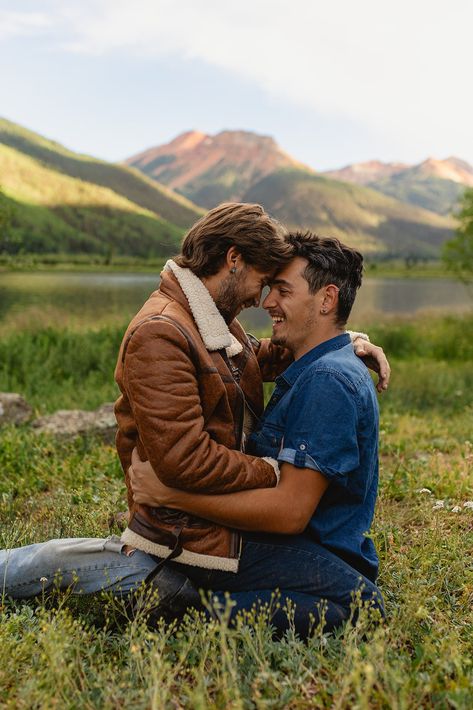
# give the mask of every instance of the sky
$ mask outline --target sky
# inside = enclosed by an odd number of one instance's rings
[[[471,46],[473,7],[472,0],[259,0],[79,0],[0,0],[0,115],[66,145],[70,149],[117,162],[154,145],[164,144],[188,129],[212,134],[229,129],[242,129],[273,136],[285,151],[319,171],[371,159],[416,163],[428,157],[444,158],[453,155],[473,163],[473,69]]]

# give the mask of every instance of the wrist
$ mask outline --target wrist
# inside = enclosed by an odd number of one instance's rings
[[[279,483],[280,479],[280,472],[279,465],[277,460],[271,457],[262,457],[264,461],[265,461],[273,467],[275,473],[276,479],[276,487]]]

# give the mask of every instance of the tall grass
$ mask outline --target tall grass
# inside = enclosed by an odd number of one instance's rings
[[[0,391],[16,391],[22,394],[40,411],[52,411],[58,408],[92,408],[115,397],[117,393],[113,380],[113,374],[120,343],[127,324],[102,325],[99,329],[75,329],[47,327],[33,327],[17,332],[9,332],[0,338]],[[373,341],[385,349],[393,368],[392,384],[388,393],[381,398],[381,406],[398,412],[459,411],[473,403],[473,315],[455,318],[446,317],[428,321],[392,322],[384,326],[376,324],[367,328]]]
[[[3,599],[0,630],[0,706],[8,708],[180,708],[264,709],[361,708],[471,708],[473,696],[473,511],[466,503],[473,500],[472,386],[473,348],[469,341],[472,317],[370,327],[371,338],[384,346],[394,365],[391,391],[381,396],[380,495],[372,533],[381,559],[380,585],[386,601],[387,623],[374,630],[365,614],[358,626],[325,636],[319,628],[305,645],[290,630],[280,642],[272,639],[269,609],[248,614],[234,629],[227,629],[223,608],[212,623],[190,615],[180,628],[162,626],[150,632],[141,619],[128,620],[122,602],[104,595],[93,599],[62,594],[25,602]],[[26,428],[6,427],[0,433],[0,543],[9,547],[59,536],[108,535],[110,514],[124,507],[125,494],[121,472],[114,449],[87,437],[70,442],[33,434]],[[107,326],[93,332],[43,329],[7,335],[0,342],[0,388],[21,391],[41,412],[68,406],[93,406],[114,396],[112,373],[123,327]]]
[[[59,330],[49,327],[31,331],[13,333],[0,340],[0,391],[20,392],[40,412],[49,412],[61,408],[78,408],[91,409],[117,397],[117,391],[113,378],[115,364],[119,348],[125,330],[125,326],[104,326],[97,331],[89,330],[82,332],[65,329]]]

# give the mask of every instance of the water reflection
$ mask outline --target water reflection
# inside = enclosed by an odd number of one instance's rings
[[[10,323],[21,327],[31,321],[46,323],[76,324],[80,322],[103,322],[110,319],[124,322],[132,316],[156,287],[159,280],[158,274],[108,273],[6,273],[0,274],[0,324],[6,326]],[[471,310],[473,303],[465,286],[452,280],[442,279],[385,279],[373,278],[365,280],[355,304],[352,320],[358,322],[383,315],[407,315],[426,310],[440,312],[459,313]],[[263,310],[252,308],[242,313],[240,319],[248,330],[259,330],[269,326],[269,319]]]

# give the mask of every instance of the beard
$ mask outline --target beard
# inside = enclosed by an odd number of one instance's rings
[[[244,269],[240,269],[236,274],[230,274],[222,280],[215,300],[216,306],[227,324],[231,323],[236,316],[241,305],[244,301]]]
[[[273,334],[271,337],[271,342],[275,345],[286,347],[286,336]]]

